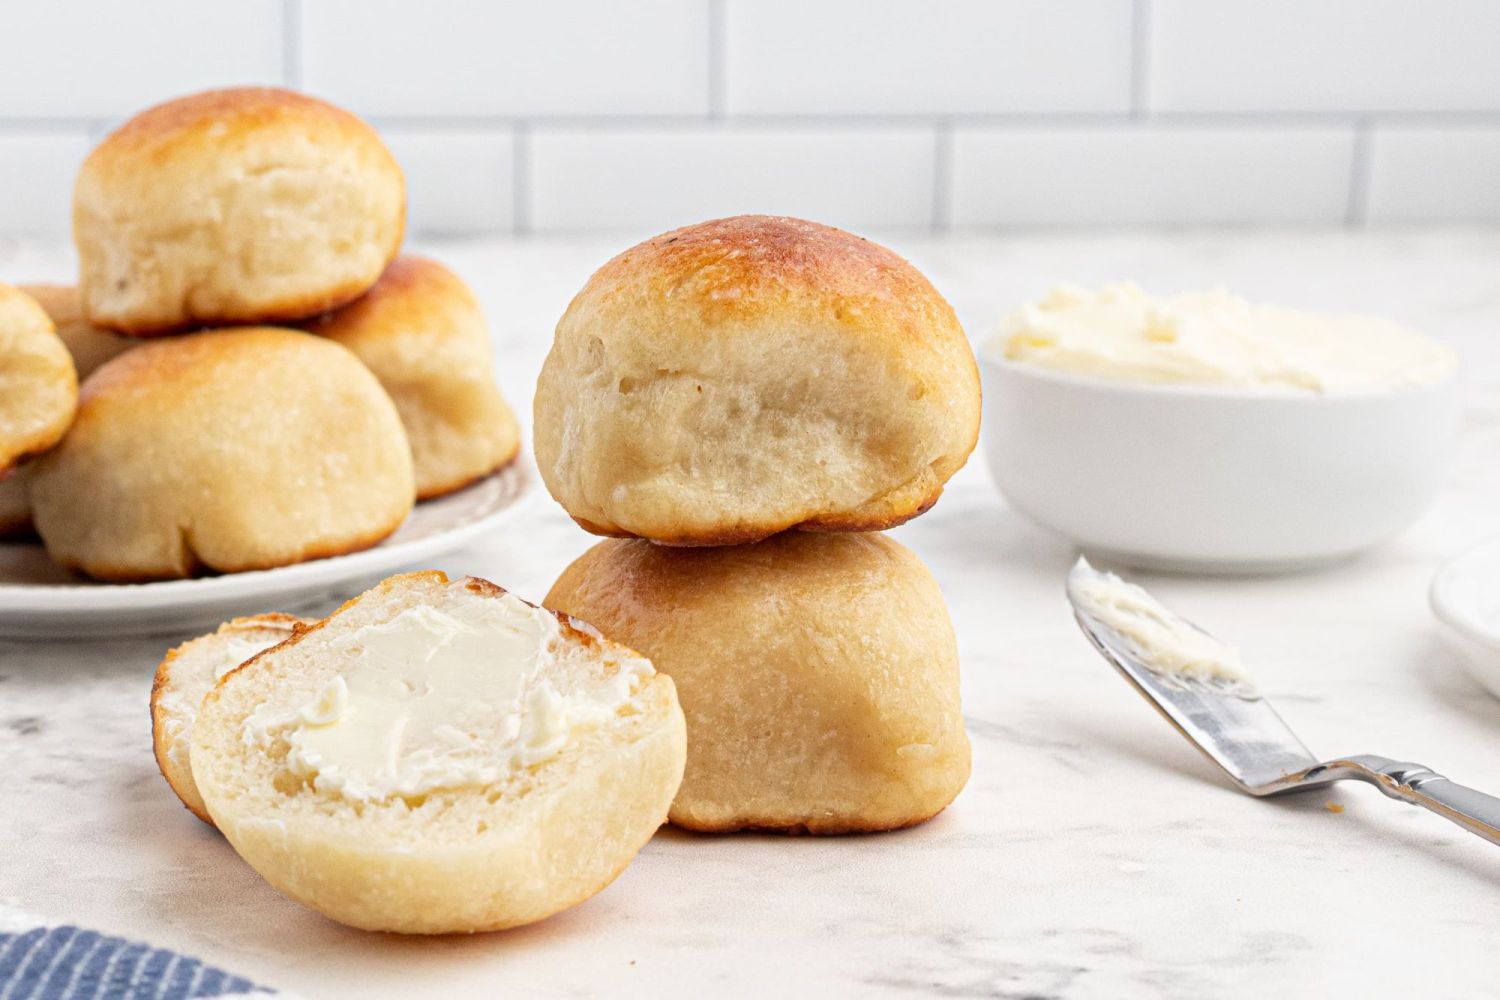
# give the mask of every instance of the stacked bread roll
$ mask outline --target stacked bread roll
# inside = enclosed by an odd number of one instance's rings
[[[488,930],[531,922],[589,897],[618,874],[665,819],[697,831],[865,832],[910,826],[941,812],[967,782],[971,757],[960,710],[956,640],[938,587],[917,557],[878,531],[927,510],[976,443],[979,394],[974,358],[951,309],[919,273],[892,252],[837,230],[796,220],[745,216],[678,230],[625,253],[598,271],[566,311],[537,386],[535,444],[547,487],[585,528],[612,535],[565,570],[540,609],[483,580],[423,572],[392,577],[317,623],[274,614],[235,620],[170,652],[158,668],[151,698],[154,752],[163,775],[185,807],[220,830],[246,861],[285,894],[355,927],[416,933]],[[414,370],[374,319],[383,292],[313,327],[359,354],[384,379]],[[434,438],[433,479],[460,475],[465,442]],[[95,378],[134,378],[159,366],[142,347],[107,365]],[[387,270],[391,290],[440,280],[417,266]],[[221,332],[185,338],[218,352],[232,335]],[[296,335],[257,327],[239,338]]]
[[[80,267],[77,285],[0,289],[0,377],[19,383],[0,392],[0,476],[25,456],[40,456],[0,481],[0,533],[22,530],[30,520],[56,562],[101,580],[149,580],[265,568],[366,548],[394,532],[417,501],[456,490],[508,464],[519,451],[519,430],[494,381],[488,333],[474,295],[438,262],[398,255],[404,231],[405,185],[399,166],[373,129],[352,114],[307,96],[275,88],[238,88],[180,98],[142,112],[105,139],[83,163],[74,192],[74,232]]]
[[[685,777],[669,813],[674,824],[701,831],[757,829],[828,833],[894,829],[920,822],[943,810],[968,780],[970,752],[959,706],[957,644],[938,586],[915,555],[879,532],[927,511],[976,444],[980,407],[979,379],[971,348],[951,308],[915,267],[887,249],[842,231],[795,219],[747,216],[702,223],[656,237],[619,255],[597,271],[561,317],[535,396],[535,452],[546,487],[583,528],[612,538],[595,546],[562,574],[543,604],[584,620],[645,655],[676,683],[689,734]]]

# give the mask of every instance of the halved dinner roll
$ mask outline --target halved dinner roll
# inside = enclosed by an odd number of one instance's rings
[[[204,697],[225,675],[259,652],[283,641],[314,622],[286,614],[270,613],[236,618],[221,625],[216,631],[170,649],[156,670],[150,701],[154,752],[160,772],[183,805],[197,817],[212,825],[212,821],[194,782],[190,766],[191,731]]]
[[[970,771],[970,749],[960,709],[958,657],[954,633],[936,582],[913,553],[881,534],[786,534],[753,545],[694,549],[668,548],[637,540],[601,541],[564,571],[543,603],[582,618],[650,656],[658,670],[674,679],[687,720],[689,749],[684,781],[670,811],[672,823],[701,832],[758,829],[816,833],[878,831],[918,824],[944,809],[965,785]]]
[[[672,682],[632,650],[603,639],[593,629],[521,601],[488,581],[426,572],[392,577],[322,621],[230,673],[205,699],[192,734],[191,770],[212,818],[239,854],[280,891],[338,921],[365,929],[418,933],[481,932],[533,922],[590,897],[618,875],[663,822],[684,768],[684,729]]]
[[[28,468],[34,523],[54,561],[97,578],[124,581],[186,577],[205,570],[229,572],[273,567],[373,546],[397,528],[415,502],[410,453],[395,407],[374,376],[345,348],[321,338],[292,330],[250,327],[165,338],[137,347],[107,363],[85,382],[76,420],[63,442]]]
[[[397,405],[412,449],[418,499],[427,499],[457,490],[511,462],[519,451],[519,425],[496,385],[490,339],[479,304],[466,284],[448,268],[430,259],[404,255],[391,264],[371,290],[353,303],[306,324],[303,328],[341,343],[355,353],[375,374]]]
[[[33,298],[12,286],[0,284],[0,474],[10,469],[19,459],[46,450],[60,439],[73,418],[78,396],[77,374],[67,349],[56,333],[51,319]]]
[[[108,360],[139,344],[139,340],[93,326],[83,315],[81,302],[75,286],[56,284],[25,284],[17,287],[37,301],[55,324],[57,334],[64,343],[73,359],[78,378],[81,382]]]
[[[975,446],[980,418],[980,387],[974,355],[951,307],[914,267],[886,248],[837,229],[795,219],[745,215],[694,225],[653,238],[606,263],[574,298],[561,320],[539,379],[534,404],[535,451],[543,481],[577,523],[597,534],[644,537],[667,544],[708,545],[754,541],[783,530],[861,531],[892,527],[928,509]]]
[[[199,326],[296,320],[342,305],[367,290],[395,255],[404,231],[405,191],[402,171],[375,131],[355,116],[318,99],[278,88],[245,87],[205,92],[172,100],[136,115],[108,137],[85,159],[74,189],[73,226],[80,262],[79,288],[87,318],[96,325],[138,336]]]

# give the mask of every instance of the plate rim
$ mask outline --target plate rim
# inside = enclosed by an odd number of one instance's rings
[[[183,609],[230,599],[255,591],[269,580],[290,589],[326,585],[391,568],[431,551],[434,542],[440,546],[436,553],[450,552],[499,523],[512,518],[536,499],[539,475],[525,455],[464,488],[471,489],[490,479],[511,475],[517,480],[511,502],[476,519],[418,538],[273,568],[203,577],[131,583],[87,583],[68,584],[0,583],[0,621],[28,614],[66,614]]]

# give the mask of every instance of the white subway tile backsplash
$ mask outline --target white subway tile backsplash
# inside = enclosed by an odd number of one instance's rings
[[[699,128],[605,130],[539,130],[531,136],[531,223],[536,232],[618,229],[656,232],[708,218],[750,212],[795,215],[850,228],[926,227],[931,223],[935,139],[931,130],[821,127],[816,129],[703,126]]]
[[[124,116],[171,97],[213,87],[251,83],[281,83],[283,74],[282,0],[240,0],[234,3],[205,3],[200,0],[141,0],[129,4],[112,0],[55,0],[5,5],[5,55],[0,61],[0,117],[116,118]]]
[[[407,172],[412,235],[654,230],[715,215],[754,210],[804,215],[859,229],[994,226],[1500,221],[1500,0],[653,0],[557,0],[529,4],[475,0],[137,0],[58,0],[13,6],[5,20],[10,45],[0,68],[0,233],[66,235],[72,177],[92,141],[126,115],[179,94],[238,83],[286,83],[352,108],[380,127]]]
[[[1323,112],[1486,110],[1500,108],[1500,2],[1481,0],[1152,0],[1150,21],[1149,104],[1154,111]]]
[[[0,213],[0,233],[41,235],[62,238],[71,232],[71,195],[78,168],[94,144],[82,130],[69,133],[28,134],[0,133],[0,191],[8,192]]]
[[[1353,146],[1353,128],[1229,128],[1173,126],[1103,126],[1082,128],[959,128],[954,137],[951,211],[955,226],[1125,225],[1220,223],[1342,222],[1346,211]]]
[[[1494,127],[1377,127],[1371,139],[1372,158],[1368,180],[1367,219],[1373,222],[1455,221],[1500,222],[1500,126]]]
[[[1043,112],[1124,112],[1130,107],[1131,0],[944,0],[922,3],[893,0],[726,0],[727,107],[731,114],[937,114]]]
[[[631,3],[585,0],[516,4],[471,0],[309,0],[301,5],[300,56],[302,83],[308,90],[372,115],[493,115],[706,114],[708,106],[708,0],[637,0]]]
[[[514,228],[515,142],[511,133],[455,130],[409,131],[387,128],[381,133],[406,174],[408,197],[408,229],[413,232],[440,234],[508,233]]]

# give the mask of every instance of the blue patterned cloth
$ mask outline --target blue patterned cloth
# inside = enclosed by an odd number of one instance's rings
[[[187,1000],[241,994],[269,994],[267,989],[182,954],[72,926],[33,928],[12,933],[0,932],[0,1000]]]

